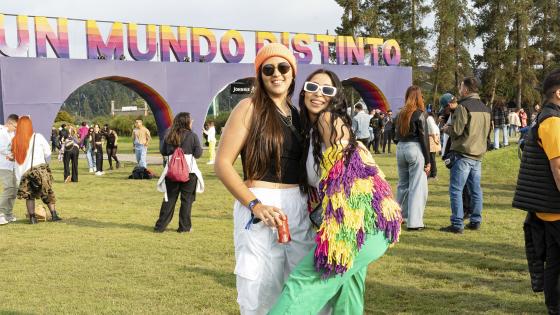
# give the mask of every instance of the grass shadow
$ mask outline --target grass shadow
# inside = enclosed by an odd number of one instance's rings
[[[195,266],[186,266],[179,268],[181,272],[197,273],[196,274],[213,278],[216,283],[222,286],[225,286],[231,288],[236,289],[236,276],[231,272],[226,272],[213,269]]]
[[[131,229],[136,230],[149,231],[149,232],[153,231],[153,226],[144,225],[132,223],[122,223],[99,221],[93,220],[74,217],[75,218],[65,218],[62,222],[69,225],[74,225],[80,227],[103,228],[114,228]]]

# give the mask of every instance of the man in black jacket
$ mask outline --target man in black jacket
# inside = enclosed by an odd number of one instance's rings
[[[560,268],[560,68],[547,75],[543,83],[543,91],[547,100],[541,112],[532,124],[529,132],[526,136],[517,184],[512,206],[529,212],[525,224],[527,258],[531,275],[533,290],[538,291],[542,290],[542,272],[544,264],[544,283],[545,301],[549,314],[560,314],[560,290],[559,286]]]

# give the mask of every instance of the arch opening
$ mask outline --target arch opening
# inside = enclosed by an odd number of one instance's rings
[[[368,80],[361,78],[357,77],[353,77],[342,81],[343,85],[350,86],[357,91],[363,101],[367,107],[369,112],[373,109],[378,109],[382,112],[386,113],[391,108],[390,104],[385,96],[378,86],[372,82]]]

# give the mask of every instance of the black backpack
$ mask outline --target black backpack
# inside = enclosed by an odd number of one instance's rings
[[[131,175],[129,175],[128,179],[151,179],[155,177],[155,174],[151,171],[144,167],[136,166],[133,170]]]

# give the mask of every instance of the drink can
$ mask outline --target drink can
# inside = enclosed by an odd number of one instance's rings
[[[278,243],[287,243],[291,241],[291,239],[288,222],[287,217],[286,215],[282,220],[282,225],[278,227]]]

